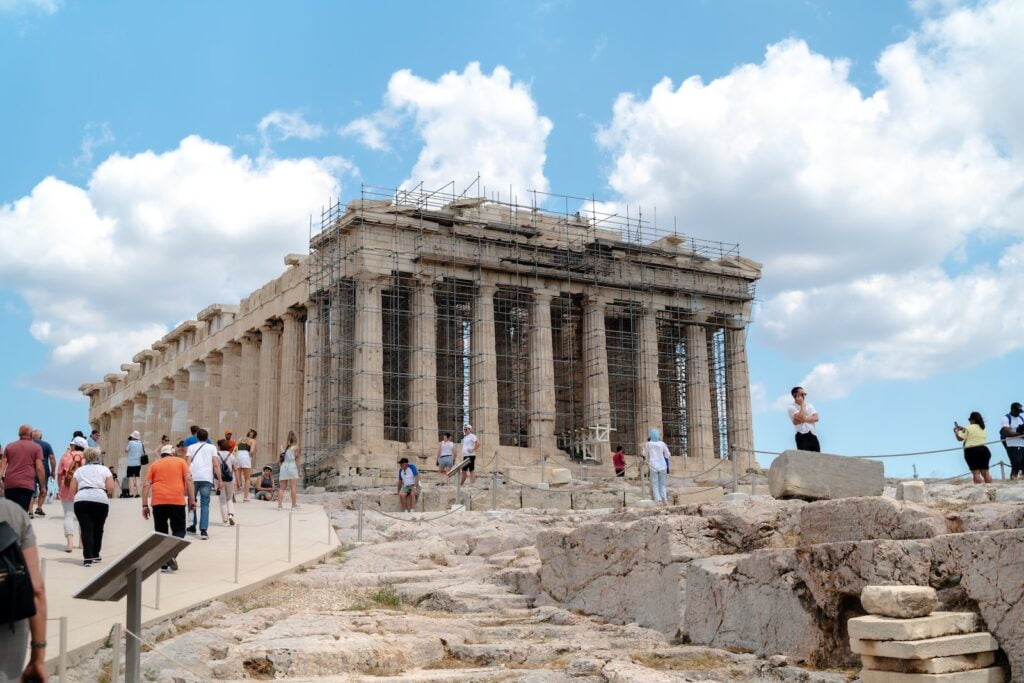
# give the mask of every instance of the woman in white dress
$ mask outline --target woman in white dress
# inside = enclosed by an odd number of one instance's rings
[[[241,488],[243,492],[242,502],[248,502],[250,490],[250,481],[252,466],[252,458],[256,449],[256,439],[257,433],[255,429],[250,429],[244,438],[239,440],[235,447],[234,454],[239,475],[235,483],[235,490],[236,492]]]
[[[280,495],[278,499],[278,509],[282,509],[285,491],[290,489],[291,495],[291,509],[297,509],[297,486],[299,478],[299,468],[301,464],[301,456],[300,449],[297,444],[297,438],[294,431],[289,431],[286,443],[282,448],[282,452],[279,457],[280,461],[279,475],[280,489]]]

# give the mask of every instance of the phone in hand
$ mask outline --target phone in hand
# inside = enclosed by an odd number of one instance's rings
[[[954,420],[954,429],[958,430],[962,428],[961,427],[956,420],[955,422]]]

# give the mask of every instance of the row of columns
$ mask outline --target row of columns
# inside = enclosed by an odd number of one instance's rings
[[[155,454],[161,436],[165,434],[174,442],[186,437],[192,424],[206,428],[214,440],[231,428],[236,440],[253,428],[257,430],[257,464],[272,462],[289,431],[294,431],[301,440],[306,366],[305,310],[289,310],[278,319],[266,321],[258,330],[252,330],[168,377],[163,378],[129,400],[123,402],[100,417],[98,426],[103,433],[105,449],[113,456],[120,456],[130,432],[138,430],[150,453]]]

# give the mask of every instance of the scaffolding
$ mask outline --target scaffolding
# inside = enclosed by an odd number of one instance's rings
[[[715,458],[730,457],[730,415],[725,328],[742,329],[748,324],[759,266],[741,257],[737,245],[699,239],[657,226],[637,211],[612,212],[595,199],[531,192],[526,200],[485,190],[478,181],[459,193],[453,182],[438,190],[362,187],[360,198],[345,205],[333,201],[310,226],[309,289],[312,308],[307,330],[307,379],[304,410],[306,481],[326,481],[406,455],[431,468],[437,441],[445,431],[460,441],[464,425],[477,418],[495,426],[497,433],[480,435],[486,450],[525,464],[547,457],[602,460],[601,444],[638,454],[646,437],[645,425],[658,424],[674,457],[694,453],[689,434],[706,426]],[[587,384],[594,381],[594,363],[606,365],[607,406],[588,400]],[[604,330],[588,327],[587,312],[599,299]],[[688,356],[707,359],[706,378],[687,372]],[[711,403],[698,405],[687,395],[704,383]],[[604,348],[589,349],[587,337],[604,339]],[[694,324],[706,332],[694,337]]]

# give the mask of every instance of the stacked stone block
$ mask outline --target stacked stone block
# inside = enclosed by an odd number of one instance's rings
[[[1001,683],[1006,679],[1003,669],[995,664],[998,644],[989,632],[978,631],[978,618],[974,613],[935,611],[937,596],[934,588],[917,586],[866,586],[861,595],[861,603],[869,615],[848,620],[848,628],[853,652],[860,655],[862,661],[861,682],[866,683]]]

